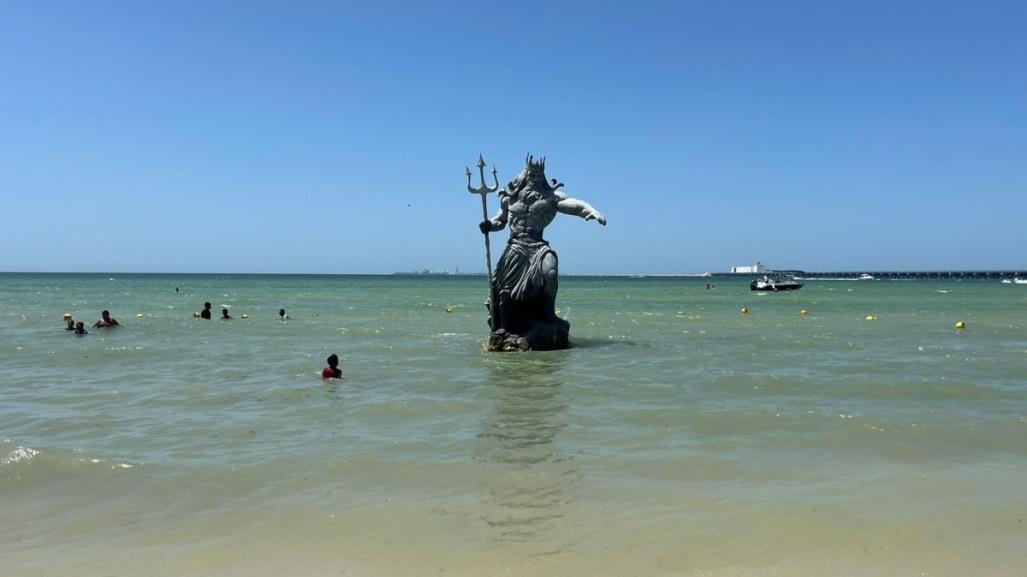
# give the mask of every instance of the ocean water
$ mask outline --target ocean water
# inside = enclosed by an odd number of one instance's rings
[[[130,275],[0,275],[0,574],[7,576],[106,575],[389,575],[992,576],[1027,575],[1027,286],[978,281],[811,281],[796,293],[756,295],[739,279],[562,277],[558,308],[572,324],[572,350],[542,353],[484,353],[483,277]],[[64,312],[90,324],[105,307],[126,326],[76,337],[62,330]],[[235,321],[193,319],[204,301],[230,306]],[[332,351],[340,355],[345,379],[325,382],[318,374]]]

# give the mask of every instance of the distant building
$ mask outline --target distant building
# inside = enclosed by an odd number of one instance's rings
[[[767,271],[765,266],[761,261],[756,261],[753,265],[749,266],[735,266],[731,267],[731,273],[752,274],[757,273],[761,273]]]

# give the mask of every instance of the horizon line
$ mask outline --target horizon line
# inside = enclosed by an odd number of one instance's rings
[[[658,277],[701,277],[713,275],[730,276],[743,276],[756,275],[771,272],[790,272],[807,274],[818,273],[836,274],[843,273],[976,273],[1018,273],[1027,272],[1027,268],[1011,268],[991,269],[965,269],[959,268],[943,269],[851,269],[817,270],[787,269],[769,269],[759,272],[734,273],[729,271],[671,272],[561,273],[561,276]],[[0,271],[1,275],[30,274],[127,275],[139,274],[152,275],[213,275],[270,276],[424,276],[428,277],[451,276],[486,276],[486,272],[450,272],[446,271],[430,272],[408,271],[382,272],[191,272],[141,271]]]

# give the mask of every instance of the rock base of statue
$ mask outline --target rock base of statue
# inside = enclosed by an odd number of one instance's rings
[[[501,329],[491,333],[486,346],[488,351],[517,351],[540,350],[555,350],[569,348],[569,335],[570,325],[567,321],[558,318],[551,322],[532,322],[529,329],[518,334]]]

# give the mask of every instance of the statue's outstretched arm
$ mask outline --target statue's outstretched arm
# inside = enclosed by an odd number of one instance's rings
[[[555,193],[559,200],[557,206],[557,210],[562,213],[581,217],[587,221],[594,219],[600,224],[605,226],[607,222],[605,216],[585,201],[571,198],[559,191]]]
[[[509,217],[508,200],[506,196],[501,196],[501,202],[499,210],[493,218],[480,224],[479,227],[483,232],[493,232],[501,230],[506,226]]]

